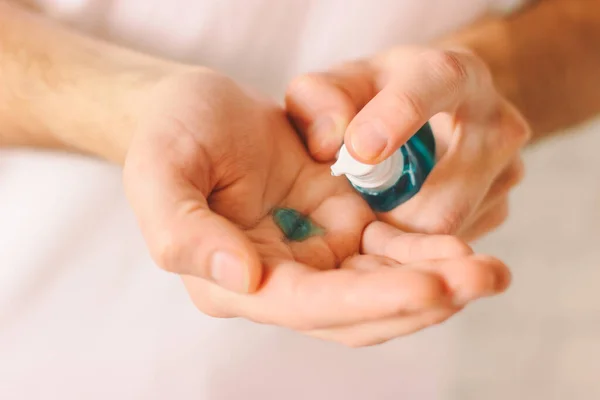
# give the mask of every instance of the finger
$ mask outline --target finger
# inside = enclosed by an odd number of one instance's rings
[[[367,163],[377,163],[388,157],[403,144],[434,115],[443,111],[458,111],[462,114],[467,114],[472,121],[479,115],[487,115],[493,110],[498,97],[493,86],[489,72],[478,58],[465,52],[434,50],[429,50],[403,60],[394,60],[394,65],[386,65],[385,59],[379,63],[382,70],[390,76],[382,90],[357,114],[348,127],[345,137],[345,143],[350,153],[360,161]]]
[[[323,161],[332,160],[342,144],[346,128],[354,116],[372,97],[376,90],[373,82],[374,72],[368,63],[360,61],[346,64],[327,73],[316,73],[303,75],[293,80],[288,87],[286,93],[286,107],[289,115],[303,137],[311,154],[317,159]]]
[[[427,260],[435,260],[449,258],[463,257],[473,254],[472,249],[465,243],[456,237],[448,235],[434,235],[411,233],[405,233],[385,223],[379,221],[375,221],[367,226],[363,233],[362,246],[362,253],[380,255],[390,258],[402,264]]]
[[[483,201],[483,204],[493,203],[498,198],[504,197],[516,186],[523,180],[525,171],[524,168],[524,164],[521,158],[518,157],[511,162],[509,164],[495,180]]]
[[[209,167],[203,164],[202,157],[188,158],[198,160],[199,164],[194,166],[196,182],[190,183],[175,166],[178,162],[168,163],[154,161],[168,157],[169,150],[161,148],[162,154],[158,154],[155,146],[146,146],[140,142],[136,147],[138,152],[142,149],[147,152],[142,156],[131,154],[128,158],[124,173],[127,183],[127,196],[132,204],[153,258],[165,270],[180,274],[187,274],[211,280],[229,290],[245,293],[256,289],[261,279],[262,267],[254,246],[237,227],[224,218],[212,212],[208,207],[205,195],[198,187],[206,189],[209,185],[208,180],[202,178],[209,175]],[[189,149],[197,146],[193,143],[189,143]],[[148,175],[152,179],[143,179]]]
[[[295,261],[321,269],[335,268],[346,258],[359,253],[360,247],[361,235],[366,225],[376,219],[375,215],[361,197],[356,195],[346,182],[332,181],[329,173],[324,174],[322,165],[318,174],[307,174],[304,180],[311,188],[322,187],[325,192],[316,190],[306,190],[307,185],[296,185],[281,203],[281,207],[294,210],[305,216],[310,223],[312,236],[302,241],[288,241],[273,221],[269,219],[266,224],[271,227],[275,237],[279,236],[281,240],[285,241]]]
[[[451,132],[452,138],[447,151],[430,174],[417,195],[408,202],[384,215],[380,215],[381,219],[406,230],[428,233],[449,234],[456,234],[482,203],[495,179],[507,165],[527,139],[529,130],[527,125],[508,102],[497,99],[497,95],[481,96],[487,92],[484,85],[480,93],[473,89],[466,90],[463,100],[456,103],[460,106],[453,119],[447,118],[447,114],[439,114],[431,121],[443,125],[434,125],[434,129]],[[403,227],[398,221],[408,221]]]
[[[386,319],[352,326],[320,330],[312,330],[305,333],[311,336],[325,340],[337,342],[353,348],[369,346],[380,344],[396,338],[410,334],[441,323],[445,321],[457,312],[459,308],[438,308],[435,309],[409,315]]]
[[[487,166],[477,162],[465,161],[463,156],[450,149],[431,172],[418,193],[408,201],[400,206],[388,212],[379,214],[379,219],[406,231],[433,234],[456,234],[463,225],[482,202],[492,183]],[[477,163],[480,168],[473,168]]]
[[[186,278],[186,285],[195,303],[200,307],[210,304],[213,311],[223,315],[243,317],[257,322],[282,326],[301,331],[353,325],[451,305],[447,289],[453,290],[457,298],[452,301],[460,306],[476,297],[473,288],[488,295],[494,290],[488,288],[494,284],[503,287],[507,285],[508,277],[502,282],[491,280],[482,284],[482,271],[499,267],[505,268],[499,261],[489,257],[473,256],[462,259],[441,260],[412,264],[410,268],[391,268],[381,263],[379,257],[367,256],[352,257],[340,270],[317,271],[292,261],[281,261],[269,264],[263,284],[258,292],[250,295],[242,295],[227,291],[209,282],[191,277]],[[368,264],[377,263],[380,267]]]
[[[450,236],[436,235],[402,234],[380,222],[371,224],[365,231],[363,245],[363,249],[367,254],[381,256],[401,262],[411,259],[410,263],[405,262],[404,267],[437,274],[442,278],[449,288],[454,304],[464,305],[468,302],[478,298],[499,293],[505,290],[510,281],[510,273],[505,265],[499,260],[485,256],[472,255],[472,250],[462,240]],[[449,257],[446,261],[439,259]],[[437,261],[434,256],[439,256]]]
[[[460,237],[467,242],[472,242],[493,231],[503,224],[507,218],[509,213],[509,202],[507,196],[491,204],[475,218],[473,222],[467,225],[464,229],[459,232]]]
[[[448,301],[445,283],[439,275],[405,268],[391,268],[381,263],[379,257],[363,256],[356,256],[347,261],[342,269],[318,271],[293,261],[279,261],[269,263],[262,286],[257,292],[250,295],[242,295],[227,291],[217,286],[198,279],[186,278],[186,285],[193,298],[197,297],[199,306],[210,304],[222,314],[243,317],[257,322],[283,326],[298,330],[308,330],[356,324],[390,317],[409,312],[447,305]]]
[[[371,209],[367,206],[363,199],[353,193],[349,192],[332,196],[321,203],[310,215],[315,222],[324,227],[325,231],[323,238],[334,255],[338,265],[347,258],[358,253],[360,249],[361,235],[367,225],[375,220],[375,216]],[[300,249],[292,246],[295,256],[301,253]],[[340,209],[343,210],[341,219],[340,216]]]
[[[492,146],[481,146],[474,143],[489,136],[502,136],[506,125],[488,126],[489,131],[483,131],[484,127],[478,125],[458,123],[453,132],[457,139],[451,145],[427,178],[417,195],[401,206],[386,214],[380,215],[381,219],[405,230],[416,232],[444,234],[455,234],[474,217],[474,213],[491,196],[501,195],[516,185],[523,178],[523,166],[520,157],[515,157],[515,148],[508,152],[494,150]],[[434,125],[442,131],[451,129],[445,114],[440,114],[433,119]],[[510,113],[510,110],[504,110],[500,114]]]
[[[409,264],[405,266],[418,271],[423,271],[436,274],[444,279],[451,294],[454,305],[463,306],[472,301],[481,298],[495,295],[501,293],[507,289],[511,280],[511,275],[509,270],[504,263],[499,260],[489,256],[483,255],[472,255],[467,257],[444,260],[438,262],[426,261]]]
[[[509,209],[508,200],[508,195],[511,189],[522,181],[524,174],[524,169],[522,160],[518,157],[512,161],[498,177],[494,182],[479,206],[477,211],[469,217],[458,231],[460,237],[469,242],[474,240],[492,231],[502,224],[508,216]]]
[[[348,262],[341,264],[340,268],[348,269],[352,269],[364,271],[372,271],[384,267],[392,268],[401,266],[401,264],[395,260],[387,257],[373,255],[369,255],[368,261],[375,260],[378,262],[364,262],[363,259],[359,259],[355,262]]]

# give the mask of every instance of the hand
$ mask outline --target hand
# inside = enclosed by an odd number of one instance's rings
[[[343,141],[354,158],[366,163],[377,163],[388,157],[403,144],[430,118],[436,141],[439,161],[419,193],[413,198],[390,212],[380,215],[381,219],[409,231],[432,233],[458,234],[466,240],[472,240],[500,225],[507,218],[509,192],[522,178],[523,168],[519,152],[530,136],[528,125],[513,106],[497,92],[486,65],[475,55],[463,50],[456,51],[415,48],[398,48],[367,59],[345,64],[328,72],[300,76],[289,85],[286,98],[288,112],[302,134],[313,157],[321,161],[332,160]]]
[[[509,273],[501,262],[490,257],[475,255],[468,246],[456,238],[440,235],[405,234],[375,219],[369,208],[347,183],[330,175],[329,165],[316,162],[310,157],[280,108],[242,89],[229,79],[216,73],[201,70],[178,74],[159,83],[146,97],[148,103],[140,117],[126,157],[124,179],[127,194],[134,209],[153,258],[162,268],[181,275],[194,304],[203,312],[218,317],[243,317],[254,321],[287,327],[351,345],[362,345],[381,342],[443,320],[474,299],[503,291],[509,283]],[[324,229],[324,233],[299,242],[286,241],[271,217],[274,207],[290,207],[303,213]]]

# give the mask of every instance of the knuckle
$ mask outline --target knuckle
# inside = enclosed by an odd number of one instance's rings
[[[286,97],[290,99],[296,96],[305,96],[307,92],[308,92],[318,86],[324,82],[324,78],[320,74],[316,73],[308,73],[295,77],[289,84],[286,91]]]
[[[441,249],[445,256],[449,257],[453,257],[466,256],[473,254],[472,248],[463,241],[456,236],[448,235],[442,235],[439,239],[438,248]]]
[[[489,219],[489,224],[492,229],[500,226],[507,220],[509,215],[509,210],[508,203],[509,202],[505,201],[495,209],[493,210],[492,214]]]
[[[419,275],[414,277],[410,289],[411,307],[415,309],[420,309],[437,305],[443,300],[446,291],[445,284],[437,277],[426,275]],[[402,305],[397,311],[399,313],[405,312],[406,306]]]
[[[521,183],[524,178],[525,172],[523,164],[520,160],[518,162],[512,163],[509,167],[505,172],[505,176],[502,177],[500,185],[501,185],[500,192],[503,193],[508,193],[509,191],[520,183]]]
[[[456,208],[458,209],[451,210],[440,216],[438,220],[431,225],[430,233],[446,235],[452,235],[459,231],[468,215],[469,211],[465,208]]]
[[[211,317],[220,318],[231,318],[235,316],[235,314],[228,310],[226,297],[231,295],[223,289],[208,281],[201,278],[187,276],[183,276],[182,279],[191,300],[195,307],[201,312]]]
[[[522,158],[518,157],[512,164],[513,172],[517,179],[517,183],[519,183],[524,179],[526,172],[525,168],[525,164]]]
[[[197,309],[209,317],[225,319],[226,318],[232,318],[232,315],[226,312],[214,302],[208,299],[205,301],[195,301],[194,303]]]
[[[207,89],[211,91],[217,91],[221,92],[226,91],[239,91],[239,87],[234,79],[223,73],[214,71],[205,72],[206,76],[201,79],[196,83],[203,86]]]
[[[418,321],[411,327],[410,332],[415,332],[441,324],[450,318],[456,311],[451,309],[444,308],[436,310],[427,312],[420,315]]]
[[[508,219],[509,214],[508,201],[503,201],[500,205],[486,212],[470,225],[465,232],[465,236],[470,240],[473,240],[491,232],[498,228]]]
[[[452,311],[443,310],[445,311],[443,312],[433,313],[425,318],[425,324],[423,328],[428,327],[429,327],[441,324],[449,319],[452,315]]]
[[[506,135],[511,142],[520,147],[524,146],[529,140],[531,136],[531,130],[529,125],[519,116],[516,121],[512,124],[510,124],[509,128],[505,130],[504,134]]]
[[[523,181],[525,174],[525,170],[524,165],[521,159],[518,159],[509,164],[509,165],[495,180],[487,196],[490,198],[496,198],[507,195],[510,191],[513,188]]]
[[[397,109],[401,111],[401,115],[410,118],[411,121],[422,121],[428,119],[428,108],[420,97],[413,93],[392,91],[392,97]]]
[[[471,271],[467,276],[471,279],[471,285],[475,288],[483,291],[490,288],[490,284],[493,290],[503,289],[504,290],[510,285],[511,275],[509,268],[500,260],[492,256],[486,255],[477,255],[471,257],[468,267],[470,267]],[[490,282],[490,276],[494,277]]]
[[[194,305],[199,311],[208,316],[215,318],[231,318],[234,316],[230,313],[226,312],[217,299],[214,295],[211,295],[211,290],[205,290],[205,291],[191,295],[192,301]]]
[[[400,248],[404,249],[404,258],[411,260],[420,259],[423,252],[424,245],[418,240],[418,237],[412,237],[399,234],[399,235],[388,241],[384,243],[380,243],[381,249],[382,247],[381,255],[392,258],[394,258],[395,253],[396,249]]]
[[[520,158],[512,163],[509,167],[508,171],[507,184],[508,188],[511,188],[521,183],[525,175],[525,171],[524,164]]]
[[[199,309],[202,313],[210,317],[222,319],[232,318],[231,316],[215,308],[207,308],[203,309]]]
[[[386,67],[390,67],[398,65],[401,65],[406,62],[408,53],[407,55],[406,47],[395,47],[390,50],[377,54],[373,57],[373,61],[377,64],[382,65]]]
[[[339,339],[338,342],[345,346],[349,348],[355,349],[377,345],[382,344],[390,340],[386,338],[372,337],[367,337],[356,335],[348,335]]]
[[[362,347],[364,340],[357,339],[357,338],[351,335],[347,335],[349,336],[344,336],[338,339],[336,341],[346,347],[354,349]]]
[[[301,318],[293,318],[289,320],[282,320],[277,324],[282,325],[292,330],[300,332],[314,331],[318,330],[323,327],[307,318],[299,317]]]
[[[478,254],[471,257],[470,258],[471,263],[480,267],[495,267],[504,266],[503,262],[497,258],[493,256],[485,254]]]
[[[514,151],[523,147],[530,140],[532,133],[530,126],[521,114],[517,111],[515,107],[504,100],[504,104],[498,108],[496,112],[490,117],[490,124],[495,125],[497,128],[495,139],[492,144],[494,149],[508,149]]]
[[[303,284],[301,280],[296,280],[287,289],[291,300],[291,307],[286,310],[286,312],[280,314],[271,322],[275,324],[284,326],[295,331],[309,331],[318,330],[323,327],[320,319],[315,314],[315,309],[306,304],[306,299],[314,299],[314,293],[310,287]]]
[[[476,298],[489,293],[493,290],[493,272],[487,265],[479,263],[472,262],[464,265],[463,268],[463,280],[461,284],[461,291],[463,291],[470,294],[469,298]]]
[[[470,75],[468,67],[458,53],[447,50],[430,50],[422,54],[423,59],[428,66],[437,72],[440,76],[453,90],[457,90],[465,84],[470,79]]]
[[[181,273],[180,262],[182,245],[180,237],[172,231],[168,231],[168,232],[160,236],[155,242],[151,248],[153,249],[153,257],[159,266],[159,267],[168,272],[175,273]]]

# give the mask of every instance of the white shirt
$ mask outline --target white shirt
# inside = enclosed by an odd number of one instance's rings
[[[451,324],[377,347],[352,350],[273,327],[261,326],[240,320],[217,320],[204,316],[193,307],[177,277],[160,271],[150,259],[122,191],[119,168],[85,157],[7,150],[0,150],[0,399],[187,399],[202,400],[257,399],[315,400],[412,399],[446,399],[444,377],[453,366],[449,363]],[[279,99],[290,79],[299,73],[326,68],[334,63],[362,56],[400,44],[421,43],[466,24],[490,12],[510,10],[518,2],[503,0],[162,0],[38,0],[45,12],[88,32],[148,52],[220,70]]]

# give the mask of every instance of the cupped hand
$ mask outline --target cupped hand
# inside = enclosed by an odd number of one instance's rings
[[[164,269],[181,275],[194,304],[206,314],[221,317],[242,317],[258,322],[283,326],[352,345],[378,343],[445,319],[472,300],[504,290],[510,278],[506,267],[496,259],[474,254],[466,244],[451,236],[408,234],[376,220],[369,208],[347,183],[330,175],[329,165],[314,161],[289,123],[283,110],[270,102],[240,87],[228,78],[210,71],[198,70],[178,74],[159,83],[149,94],[126,158],[124,177],[126,191],[154,260]],[[280,207],[297,210],[321,228],[316,234],[302,241],[288,241],[273,219],[273,210]]]
[[[312,155],[319,161],[332,160],[343,141],[354,158],[372,164],[385,160],[430,119],[436,140],[438,163],[419,193],[413,198],[390,212],[380,215],[381,219],[404,229],[417,232],[457,234],[467,240],[475,239],[500,225],[508,215],[508,193],[521,179],[524,171],[519,152],[530,136],[529,127],[517,110],[497,92],[487,66],[475,55],[463,49],[450,50],[400,47],[369,58],[341,65],[327,72],[306,74],[292,81],[285,96],[289,114],[303,136]]]

